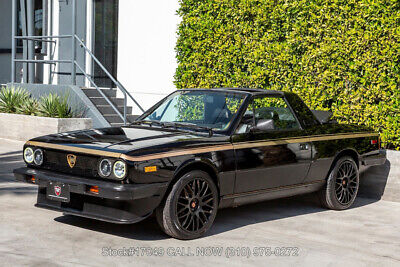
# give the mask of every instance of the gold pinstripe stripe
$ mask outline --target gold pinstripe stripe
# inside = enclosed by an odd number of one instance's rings
[[[232,144],[217,145],[198,148],[182,149],[174,151],[158,153],[141,156],[130,156],[125,154],[114,152],[110,152],[87,148],[83,148],[66,145],[62,145],[42,142],[30,141],[26,142],[27,145],[66,151],[114,158],[120,158],[131,161],[142,161],[170,157],[201,153],[221,151],[235,149],[240,149],[264,146],[268,146],[286,144],[294,143],[311,142],[355,138],[379,136],[379,133],[347,133],[345,134],[317,135],[308,137],[307,136],[301,137],[286,138],[264,141],[243,142]]]
[[[321,135],[299,137],[286,138],[264,141],[242,142],[233,144],[234,148],[237,149],[249,148],[263,146],[280,145],[284,144],[299,143],[311,142],[324,141],[332,140],[347,139],[365,137],[380,136],[376,133],[356,133],[354,134],[349,134]]]
[[[99,155],[107,157],[119,158],[123,154],[114,152],[101,151],[96,149],[83,148],[66,145],[62,145],[49,143],[39,142],[33,141],[29,141],[25,143],[28,145],[35,146],[44,148],[48,148],[52,149],[61,150],[72,152],[81,153],[92,155]]]
[[[135,161],[142,161],[156,159],[167,157],[182,156],[182,155],[193,154],[221,151],[233,149],[233,145],[231,144],[225,144],[227,145],[222,145],[210,146],[199,148],[195,148],[180,150],[168,152],[158,153],[149,155],[141,156],[133,156],[123,155],[122,158],[126,160]]]

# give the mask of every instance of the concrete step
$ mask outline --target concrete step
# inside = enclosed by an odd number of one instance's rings
[[[101,105],[109,105],[107,101],[102,97],[89,97],[89,98],[95,106]],[[120,98],[112,97],[110,97],[111,102],[118,106],[123,106],[124,102],[124,99]]]
[[[110,124],[115,123],[123,123],[123,120],[118,116],[120,115],[112,114],[105,114],[104,117]],[[135,115],[127,115],[127,120],[128,122],[132,122],[139,116]]]
[[[97,89],[86,88],[82,88],[82,91],[87,95],[85,96],[92,97],[102,97],[102,96],[98,90],[97,92]],[[116,97],[116,95],[117,91],[113,89],[101,89],[101,90],[106,96],[111,97]]]
[[[97,109],[104,115],[105,114],[116,114],[116,113],[112,106],[108,105],[96,105]],[[122,115],[124,111],[124,107],[122,106],[117,106],[117,108]],[[127,106],[127,114],[132,114],[132,107]]]
[[[125,125],[122,123],[111,123],[109,124],[113,127],[120,127]],[[132,115],[130,118],[130,122],[128,124],[131,122],[132,122],[141,115]],[[132,119],[133,117],[133,121]]]
[[[120,127],[125,125],[122,123],[110,123],[111,127]]]

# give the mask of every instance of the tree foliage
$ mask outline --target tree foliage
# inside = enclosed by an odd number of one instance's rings
[[[400,148],[400,2],[387,0],[285,0],[180,0],[181,5],[178,13],[182,18],[178,31],[177,53],[178,65],[175,76],[175,83],[178,88],[248,87],[291,91],[299,94],[311,109],[332,110],[337,121],[369,126],[380,132],[385,146]]]

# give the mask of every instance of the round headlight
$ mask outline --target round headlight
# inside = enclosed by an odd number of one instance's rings
[[[122,161],[116,161],[114,164],[113,171],[116,178],[121,179],[125,178],[127,167],[126,168],[126,163]]]
[[[112,167],[111,162],[107,159],[103,159],[100,163],[99,167],[99,171],[102,176],[106,177],[110,176],[110,175],[112,171]]]
[[[24,160],[28,163],[32,163],[34,160],[34,153],[32,148],[28,147],[26,149],[25,147],[24,154]]]
[[[34,163],[37,165],[41,165],[43,162],[43,151],[40,149],[36,149],[34,152]]]

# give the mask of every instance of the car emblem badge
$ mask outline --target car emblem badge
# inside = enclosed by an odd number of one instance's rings
[[[60,186],[56,186],[54,187],[54,191],[56,195],[56,196],[60,196],[61,192],[61,187]]]
[[[67,161],[71,169],[72,168],[75,166],[76,162],[76,158],[77,158],[76,156],[72,154],[68,154],[67,157]]]

